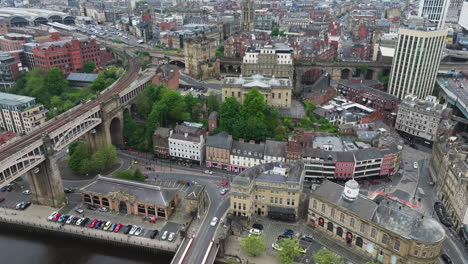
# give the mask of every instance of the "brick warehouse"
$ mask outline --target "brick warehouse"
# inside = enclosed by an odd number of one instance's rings
[[[32,50],[31,48],[32,61],[28,61],[29,67],[29,68],[38,67],[43,68],[48,70],[54,67],[61,69],[66,74],[73,72],[80,72],[82,68],[87,61],[93,61],[97,66],[101,66],[101,53],[99,44],[97,43],[95,39],[75,39],[71,40],[67,40],[43,43],[41,44],[24,44],[27,45],[33,45]]]

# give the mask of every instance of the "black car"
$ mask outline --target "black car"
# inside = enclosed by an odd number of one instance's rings
[[[8,185],[6,190],[9,192],[11,192],[13,188],[12,187],[11,185]]]
[[[97,209],[98,208],[91,205],[88,205],[87,209],[89,210],[96,211]]]
[[[263,225],[256,223],[252,225],[252,229],[253,228],[260,230],[263,230]]]
[[[288,235],[284,234],[280,235],[279,235],[277,239],[278,241],[282,239],[289,238],[290,238]]]
[[[75,191],[73,189],[69,188],[64,188],[64,192],[67,193],[72,193]]]
[[[88,223],[90,219],[89,218],[85,218],[80,225],[81,226],[86,226],[87,222]]]
[[[23,210],[27,208],[31,205],[31,202],[25,202],[22,207],[21,209],[23,209]]]
[[[157,230],[153,230],[150,235],[150,238],[153,239],[158,235],[159,231]]]
[[[100,228],[102,231],[105,226],[107,221],[102,221],[99,226],[99,230]]]
[[[95,229],[99,229],[99,227],[102,222],[103,221],[100,221],[98,220],[95,225],[94,227]]]
[[[7,190],[8,186],[8,185],[4,186],[0,189],[1,192],[5,192]]]
[[[128,225],[123,229],[123,233],[125,234],[129,234],[130,231],[132,227],[132,225]]]
[[[62,223],[66,223],[66,222],[70,216],[66,215],[63,219]]]
[[[71,222],[72,225],[75,225],[76,223],[80,218],[79,217],[75,217]]]
[[[453,263],[451,259],[448,255],[444,254],[442,254],[441,257],[444,262],[444,263],[448,264],[452,264]]]

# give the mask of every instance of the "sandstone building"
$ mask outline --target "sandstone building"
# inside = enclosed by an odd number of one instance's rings
[[[186,41],[184,49],[185,55],[185,73],[192,77],[200,80],[204,80],[219,76],[220,74],[220,63],[215,54],[216,48],[214,39],[210,39],[203,37],[198,37]]]

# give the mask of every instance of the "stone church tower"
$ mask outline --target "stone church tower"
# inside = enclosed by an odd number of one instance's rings
[[[254,28],[254,0],[242,0],[241,5],[241,26],[240,28],[241,32],[245,32],[252,31]]]

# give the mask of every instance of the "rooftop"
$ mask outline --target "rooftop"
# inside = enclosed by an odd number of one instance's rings
[[[271,89],[275,87],[279,87],[283,88],[286,87],[291,88],[292,86],[291,81],[287,78],[265,77],[261,75],[255,75],[247,77],[240,75],[242,76],[236,77],[225,77],[224,84],[229,85],[241,86],[247,88],[252,88],[256,87],[262,89]]]
[[[70,73],[67,78],[68,81],[72,81],[87,82],[92,83],[98,76],[98,74],[80,73]]]
[[[258,165],[250,168],[244,171],[234,178],[232,183],[236,185],[247,186],[253,181],[259,181],[280,183],[289,184],[302,184],[304,177],[304,169],[302,163],[294,163],[275,162],[271,163],[267,163]]]
[[[230,139],[229,136],[227,132],[224,131],[215,135],[209,136],[207,138],[206,146],[209,147],[213,147],[217,148],[226,149],[230,150],[233,141],[231,137]]]
[[[26,96],[0,92],[0,105],[18,106],[19,105],[30,103],[30,102],[35,100],[35,98],[33,97]]]

